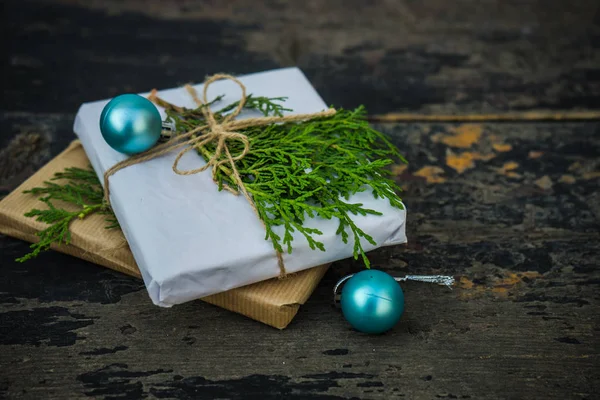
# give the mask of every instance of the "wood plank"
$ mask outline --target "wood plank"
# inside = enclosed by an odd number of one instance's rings
[[[73,140],[72,119],[81,102],[202,80],[204,75],[222,71],[239,74],[292,65],[300,66],[328,103],[348,108],[364,103],[372,116],[412,115],[410,121],[376,124],[399,146],[411,163],[391,167],[402,187],[409,214],[408,245],[381,249],[370,254],[373,265],[394,274],[453,274],[459,282],[454,290],[417,283],[405,283],[406,312],[396,329],[377,337],[355,333],[331,304],[331,289],[339,278],[361,267],[353,261],[337,262],[290,326],[281,332],[207,304],[195,302],[166,310],[153,306],[139,281],[52,251],[27,264],[12,261],[27,251],[27,243],[0,236],[0,398],[220,398],[511,399],[521,398],[590,399],[600,390],[596,369],[599,362],[600,206],[600,123],[596,121],[553,121],[562,115],[596,115],[600,105],[600,31],[597,2],[462,0],[429,2],[336,0],[324,2],[175,1],[4,1],[1,30],[6,49],[2,58],[4,95],[0,103],[0,195],[7,193]],[[439,116],[506,115],[514,113],[549,117],[527,123],[478,121],[446,123]]]
[[[48,1],[31,3],[26,1],[5,1],[2,30],[7,46],[2,69],[12,77],[5,81],[5,93],[0,109],[73,113],[81,102],[106,98],[125,92],[163,88],[203,80],[205,75],[220,71],[239,74],[292,65],[301,67],[328,103],[348,108],[364,103],[371,113],[414,112],[431,114],[480,113],[533,110],[569,110],[598,109],[600,94],[600,50],[600,31],[597,2],[534,1],[512,2],[465,0],[450,3],[438,0],[422,4],[418,2],[383,1],[376,5],[360,1],[297,2],[293,4],[247,0],[235,2],[193,1],[178,2],[144,1]]]

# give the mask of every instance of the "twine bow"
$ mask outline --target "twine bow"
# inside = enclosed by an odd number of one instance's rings
[[[217,170],[222,166],[228,164],[231,170],[231,175],[238,188],[247,200],[258,217],[259,213],[250,195],[246,190],[235,163],[245,157],[250,150],[250,143],[248,137],[239,131],[246,128],[288,122],[302,121],[335,115],[336,110],[331,108],[325,111],[308,114],[299,114],[280,117],[272,116],[235,120],[242,110],[246,102],[246,87],[235,77],[225,74],[217,74],[210,77],[205,81],[203,89],[203,100],[199,99],[194,88],[188,85],[185,87],[201,109],[206,121],[205,125],[200,126],[182,134],[176,134],[166,142],[158,145],[145,152],[130,157],[116,164],[104,173],[104,198],[108,205],[110,201],[109,178],[121,169],[150,160],[183,147],[176,157],[172,167],[173,171],[179,175],[190,175],[202,172],[212,167],[212,176],[215,181]],[[234,82],[240,87],[242,94],[238,105],[234,111],[219,121],[210,107],[207,98],[207,90],[211,83],[225,78]],[[186,153],[194,149],[199,149],[206,144],[216,142],[216,150],[204,166],[189,170],[181,170],[178,166],[181,159]],[[235,156],[231,154],[227,142],[231,140],[236,140],[244,144],[244,150]],[[282,275],[286,275],[281,253],[277,251],[277,256]],[[238,191],[224,184],[225,189],[238,196]],[[223,152],[227,158],[220,159]]]

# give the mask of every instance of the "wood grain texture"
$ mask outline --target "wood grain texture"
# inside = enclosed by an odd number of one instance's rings
[[[199,301],[166,310],[153,306],[139,281],[52,251],[24,265],[12,261],[27,251],[27,243],[0,236],[0,396],[12,399],[276,398],[349,399],[592,399],[598,391],[600,278],[600,122],[444,123],[434,122],[376,123],[400,148],[411,164],[392,166],[408,209],[408,245],[381,249],[370,254],[374,266],[394,274],[453,274],[459,282],[454,290],[417,283],[405,283],[406,311],[399,325],[382,337],[354,333],[331,303],[331,290],[337,279],[360,268],[356,262],[342,261],[333,265],[312,297],[287,329],[281,332]],[[0,189],[4,195],[73,140],[72,122],[79,103],[123,93],[196,81],[215,71],[242,73],[291,64],[300,65],[328,102],[348,108],[363,102],[373,114],[404,112],[433,115],[550,111],[598,111],[598,14],[595,2],[482,2],[306,1],[292,6],[285,2],[142,2],[130,1],[4,1],[2,35],[7,48],[2,59],[5,95],[0,104],[0,155]]]
[[[582,109],[599,107],[600,79],[596,67],[600,61],[599,5],[591,0],[573,2],[533,0],[522,1],[462,0],[457,2],[371,1],[354,0],[277,2],[257,2],[253,0],[221,1],[51,1],[32,3],[12,0],[4,3],[2,34],[9,49],[2,61],[11,78],[5,80],[5,96],[0,107],[12,110],[58,111],[71,113],[83,101],[109,97],[127,91],[140,91],[202,81],[205,75],[220,71],[237,74],[281,66],[297,65],[304,70],[326,102],[349,108],[365,102],[371,112],[416,111],[426,113],[486,112],[541,109]]]

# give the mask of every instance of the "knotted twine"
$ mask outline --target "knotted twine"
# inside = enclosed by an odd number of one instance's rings
[[[293,115],[278,117],[269,116],[239,120],[234,119],[242,111],[247,99],[245,86],[236,78],[227,74],[217,74],[210,77],[205,81],[203,89],[203,100],[199,99],[194,89],[189,84],[186,88],[203,113],[206,124],[195,128],[183,134],[176,134],[166,142],[155,146],[145,152],[134,155],[116,164],[107,170],[104,175],[104,199],[109,205],[109,178],[121,169],[153,159],[183,147],[176,157],[172,167],[173,171],[179,175],[190,175],[200,173],[212,167],[212,179],[217,182],[217,169],[228,164],[231,169],[231,175],[239,190],[235,190],[227,185],[222,186],[235,195],[242,193],[259,219],[264,224],[256,207],[241,178],[235,163],[245,157],[250,150],[250,143],[248,137],[239,131],[245,128],[263,126],[278,123],[304,121],[324,117],[333,116],[337,111],[331,108],[325,111],[314,113]],[[242,94],[238,105],[234,111],[218,121],[210,107],[207,97],[208,86],[216,81],[222,79],[231,80],[240,87]],[[177,166],[185,153],[216,141],[216,150],[203,167],[189,170],[182,170]],[[235,156],[231,154],[227,144],[228,140],[237,140],[244,145],[243,151]],[[276,251],[281,277],[285,276],[286,272],[281,251]],[[227,158],[220,159],[223,152]]]

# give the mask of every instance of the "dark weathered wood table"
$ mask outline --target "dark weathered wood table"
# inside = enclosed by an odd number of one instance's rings
[[[410,160],[408,168],[394,167],[409,211],[409,244],[373,252],[373,264],[391,273],[454,274],[459,282],[455,290],[414,283],[405,284],[406,312],[400,324],[385,336],[369,336],[353,332],[329,302],[334,281],[360,266],[350,261],[337,262],[288,329],[280,331],[198,301],[168,310],[153,306],[139,281],[52,251],[24,265],[12,261],[27,251],[27,243],[0,236],[0,397],[40,399],[245,398],[592,399],[599,395],[600,187],[600,31],[597,2],[463,0],[458,2],[366,1],[355,0],[287,2],[223,1],[4,1],[2,3],[3,95],[0,111],[0,189],[5,195],[73,140],[72,121],[80,103],[120,94],[201,81],[205,75],[221,71],[239,74],[298,64],[328,103],[349,108],[365,103],[378,127],[389,134]],[[447,122],[447,115],[460,115],[456,122]]]

